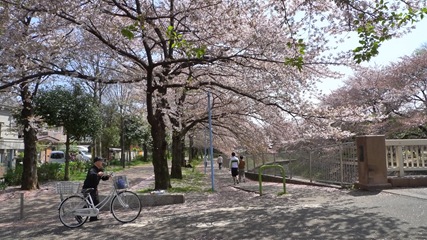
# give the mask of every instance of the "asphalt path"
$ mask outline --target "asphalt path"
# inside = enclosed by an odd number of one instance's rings
[[[249,180],[234,186],[227,168],[220,171],[216,169],[213,185],[209,169],[205,177],[206,189],[214,187],[215,192],[191,193],[185,194],[185,203],[179,204],[144,208],[139,218],[132,223],[126,224],[119,223],[107,212],[102,212],[100,221],[88,223],[77,229],[68,229],[61,224],[57,216],[58,196],[54,192],[52,183],[46,185],[38,192],[26,193],[25,219],[17,219],[19,206],[18,192],[5,198],[3,192],[0,207],[0,239],[184,239],[427,239],[427,188],[405,189],[395,189],[379,191],[364,191],[290,184],[286,184],[287,194],[277,195],[284,187],[280,183],[263,183],[263,193],[260,197],[258,182]],[[124,172],[131,181],[132,190],[153,185],[154,178],[151,165],[129,169]],[[203,172],[202,168],[196,170]]]

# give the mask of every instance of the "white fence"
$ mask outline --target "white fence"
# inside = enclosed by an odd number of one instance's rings
[[[395,172],[398,176],[402,176],[422,171],[427,171],[427,139],[390,139],[386,141],[386,148],[387,168],[388,172]]]

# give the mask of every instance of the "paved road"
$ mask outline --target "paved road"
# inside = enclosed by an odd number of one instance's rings
[[[61,225],[57,217],[57,196],[47,190],[29,200],[26,219],[15,221],[8,215],[4,219],[3,215],[17,206],[8,207],[2,202],[0,206],[0,239],[105,239],[110,238],[117,239],[427,239],[427,189],[398,189],[376,192],[360,191],[287,184],[287,195],[277,196],[283,186],[277,183],[263,183],[264,196],[257,195],[258,183],[251,180],[233,187],[228,170],[215,172],[215,193],[198,193],[186,194],[184,204],[144,208],[140,217],[135,222],[128,224],[119,224],[108,212],[101,215],[102,221],[87,224],[77,229],[69,229]],[[134,186],[146,186],[153,183],[151,166],[131,170],[134,172],[130,174]],[[206,179],[207,188],[211,187],[209,170]]]

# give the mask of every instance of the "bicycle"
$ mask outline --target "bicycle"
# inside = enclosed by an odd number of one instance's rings
[[[128,185],[126,176],[117,176],[113,178],[113,185],[108,196],[101,201],[96,205],[94,205],[92,197],[89,193],[94,190],[93,188],[83,189],[81,193],[72,195],[62,200],[58,208],[59,214],[59,218],[63,225],[70,228],[74,228],[82,226],[86,222],[89,217],[94,217],[99,214],[99,210],[105,206],[110,202],[110,211],[116,220],[123,223],[128,223],[133,221],[139,217],[142,207],[140,200],[137,194],[131,191],[127,190]]]

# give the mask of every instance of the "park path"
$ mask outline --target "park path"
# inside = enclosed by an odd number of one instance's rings
[[[244,183],[234,186],[228,169],[216,170],[214,178],[214,192],[194,192],[184,194],[185,200],[183,204],[168,205],[143,208],[140,217],[130,224],[120,224],[107,211],[101,214],[101,221],[86,224],[76,229],[69,229],[61,225],[57,216],[58,196],[54,190],[54,183],[43,184],[40,190],[25,193],[25,218],[21,220],[17,219],[19,215],[19,190],[13,189],[0,193],[0,239],[104,239],[108,238],[129,239],[250,239],[427,239],[427,231],[425,224],[427,217],[425,210],[427,203],[425,199],[411,197],[389,193],[384,191],[376,192],[359,191],[291,184],[287,184],[287,195],[277,195],[284,185],[277,183],[263,183],[263,196],[257,194],[258,182],[248,180]],[[154,182],[152,165],[145,165],[123,170],[120,174],[126,175],[130,181],[131,189],[152,188]],[[204,177],[206,190],[212,186],[209,168]],[[204,172],[203,167],[197,167],[197,171]]]
[[[35,225],[40,226],[60,223],[57,214],[57,208],[60,201],[60,196],[56,192],[56,188],[57,180],[41,184],[41,185],[39,190],[27,191],[20,190],[19,186],[8,187],[5,191],[0,191],[0,229],[2,229],[2,234],[8,227],[12,233],[14,228],[25,229],[34,227]],[[143,165],[125,169],[115,173],[118,175],[126,175],[132,190],[143,189],[153,185],[154,179],[153,168],[151,164]],[[100,192],[108,192],[111,186],[111,181],[101,181],[99,188]],[[24,204],[23,219],[21,219],[21,200],[23,194]]]
[[[6,239],[12,236],[19,239],[31,237],[57,235],[58,231],[62,231],[64,229],[57,216],[57,208],[60,202],[59,196],[56,192],[56,182],[54,181],[42,184],[40,190],[28,191],[21,191],[18,186],[14,187],[10,187],[4,191],[0,192],[0,239]],[[185,204],[144,208],[142,215],[142,221],[148,221],[152,217],[160,217],[167,213],[168,215],[174,212],[178,214],[184,213],[192,211],[196,208],[204,209],[237,206],[241,207],[250,204],[254,204],[254,200],[259,196],[255,193],[246,191],[242,191],[232,185],[232,181],[228,169],[224,169],[220,171],[216,170],[214,183],[215,191],[214,193],[205,192],[191,193],[184,194],[185,200]],[[116,175],[126,175],[129,181],[130,189],[134,191],[141,189],[153,188],[154,182],[153,166],[150,163],[145,165],[128,168],[116,173]],[[107,192],[111,185],[111,181],[101,181],[99,188],[100,193]],[[210,189],[212,185],[210,174],[210,169],[207,169],[205,178],[206,189]],[[102,223],[110,223],[115,221],[109,213],[102,213],[101,217],[107,220]],[[23,219],[20,219],[21,215],[20,208],[21,193],[24,197],[24,206]],[[249,180],[245,183],[242,183],[237,187],[252,186],[257,183]],[[203,167],[197,167],[197,171],[204,172]],[[280,184],[276,189],[280,189]],[[146,218],[147,214],[150,218]]]

